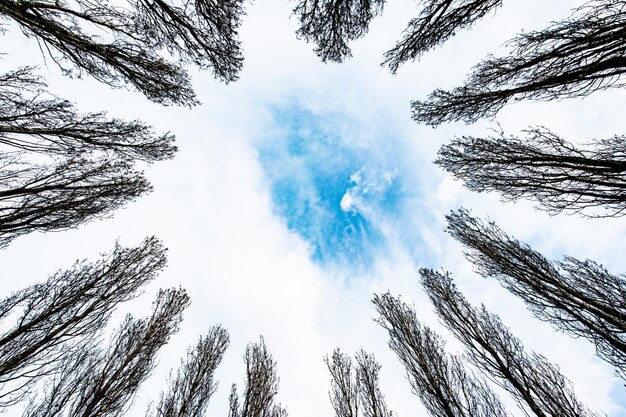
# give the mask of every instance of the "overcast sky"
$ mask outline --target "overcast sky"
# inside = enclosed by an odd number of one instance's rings
[[[458,86],[470,68],[489,53],[506,54],[505,41],[521,30],[533,30],[566,16],[579,1],[507,0],[502,8],[417,62],[405,64],[395,77],[379,66],[383,52],[392,47],[410,18],[418,12],[414,1],[389,1],[382,16],[373,21],[368,35],[353,44],[353,59],[341,65],[320,63],[309,45],[295,38],[296,20],[289,17],[294,3],[271,0],[248,5],[241,32],[245,61],[240,80],[225,86],[213,80],[209,73],[196,73],[193,84],[203,104],[191,110],[152,104],[136,92],[113,90],[94,81],[63,78],[50,59],[46,67],[36,42],[14,30],[3,38],[3,72],[20,64],[36,64],[56,94],[76,102],[81,111],[107,111],[115,117],[144,120],[160,131],[174,132],[180,150],[175,159],[144,168],[156,190],[116,213],[111,219],[95,221],[71,231],[23,236],[0,253],[2,272],[0,289],[4,295],[45,278],[57,269],[69,267],[76,259],[94,259],[113,248],[116,239],[126,246],[136,245],[146,236],[157,235],[169,249],[169,265],[141,297],[122,306],[116,318],[129,311],[146,316],[158,287],[180,286],[187,288],[192,300],[180,330],[162,351],[158,367],[140,392],[128,416],[142,416],[149,399],[156,399],[168,372],[195,340],[213,324],[222,323],[230,333],[231,343],[217,374],[220,386],[209,406],[207,416],[226,416],[230,384],[243,385],[245,345],[262,335],[278,364],[280,387],[278,399],[293,417],[332,416],[328,398],[329,376],[322,359],[336,347],[349,354],[360,348],[374,353],[381,364],[381,387],[391,409],[400,417],[426,415],[389,348],[384,330],[374,322],[373,294],[389,291],[415,306],[421,320],[447,337],[419,286],[418,267],[446,268],[469,299],[496,312],[528,348],[543,353],[570,378],[580,399],[593,409],[611,416],[626,415],[623,382],[615,378],[610,367],[595,357],[593,345],[584,340],[573,340],[531,317],[521,302],[493,282],[479,278],[462,255],[462,248],[444,232],[444,215],[463,206],[479,217],[489,216],[505,231],[554,260],[564,255],[596,260],[616,274],[625,271],[626,219],[588,219],[565,215],[551,217],[534,209],[532,202],[500,203],[498,195],[473,194],[432,164],[438,148],[460,134],[485,135],[494,127],[513,134],[528,126],[543,125],[575,143],[626,132],[624,89],[596,93],[582,100],[507,105],[496,118],[471,125],[451,124],[434,129],[414,123],[410,117],[409,100],[424,99],[432,89]],[[459,353],[459,344],[450,338],[448,350]],[[509,399],[510,411],[521,415]]]

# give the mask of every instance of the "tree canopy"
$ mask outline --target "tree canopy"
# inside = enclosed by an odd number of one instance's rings
[[[501,6],[503,0],[422,0],[422,9],[418,17],[411,20],[404,32],[403,38],[397,42],[395,46],[384,54],[384,62],[380,65],[387,66],[394,75],[400,66],[407,61],[419,59],[423,54],[441,44],[456,34],[458,30],[469,27],[490,12]]]
[[[197,104],[185,64],[192,64],[204,69],[211,69],[215,77],[227,82],[235,80],[242,66],[242,59],[237,32],[243,10],[243,0],[229,0],[216,2],[212,0],[188,0],[171,2],[167,0],[148,0],[128,1],[113,4],[89,0],[65,1],[24,1],[0,0],[0,15],[17,23],[25,34],[38,40],[55,63],[68,75],[79,76],[85,73],[115,88],[130,85],[156,103],[191,106]]]
[[[447,216],[449,233],[468,249],[467,256],[482,276],[495,278],[506,288],[525,302],[536,317],[575,337],[583,337],[594,343],[598,356],[614,366],[618,375],[625,379],[626,361],[626,277],[622,275],[613,275],[600,265],[590,260],[582,261],[568,256],[554,264],[527,245],[508,236],[492,222],[486,223],[470,216],[466,210],[460,210]]]
[[[464,120],[467,124],[486,117],[493,117],[510,100],[553,100],[574,97],[583,97],[595,91],[623,85],[622,77],[626,72],[626,59],[624,52],[626,45],[626,11],[622,0],[593,0],[578,8],[568,19],[555,23],[543,30],[522,33],[508,42],[512,52],[507,56],[498,58],[491,56],[474,67],[465,84],[450,91],[436,89],[426,101],[415,101],[411,104],[414,120],[434,126],[444,122]]]
[[[525,198],[536,200],[539,208],[554,214],[562,212],[579,212],[592,216],[619,216],[624,214],[626,209],[626,137],[622,135],[595,141],[586,149],[578,148],[545,128],[539,127],[524,131],[524,137],[498,135],[484,138],[467,136],[455,139],[441,148],[435,163],[462,180],[470,190],[479,192],[490,191],[500,192],[505,200],[514,200]]]

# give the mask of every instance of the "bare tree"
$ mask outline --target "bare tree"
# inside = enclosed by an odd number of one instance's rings
[[[90,0],[64,1],[0,0],[0,14],[16,22],[27,36],[35,37],[52,59],[67,74],[79,76],[84,72],[113,87],[129,84],[156,103],[192,106],[197,103],[188,75],[182,64],[195,64],[202,68],[211,68],[216,77],[227,82],[235,80],[243,62],[236,35],[243,9],[243,0],[229,0],[217,2],[210,0],[180,1],[173,4],[166,0],[134,0],[115,5]],[[173,62],[167,61],[162,51],[173,57]]]
[[[380,316],[378,323],[389,332],[389,346],[398,356],[405,367],[414,393],[418,396],[432,417],[502,417],[508,414],[498,398],[484,379],[478,377],[467,371],[460,358],[445,353],[443,340],[429,328],[422,325],[417,318],[415,311],[388,293],[381,296],[376,295],[373,301]]]
[[[402,40],[398,41],[395,46],[384,54],[384,60],[381,65],[389,67],[392,73],[396,73],[400,65],[410,60],[418,59],[426,52],[443,43],[454,35],[458,30],[471,27],[477,21],[490,12],[501,6],[503,0],[422,0],[423,7],[418,17],[411,20],[405,30]]]
[[[0,178],[5,180],[0,189],[0,248],[6,246],[16,237],[34,231],[45,231],[69,229],[94,218],[103,217],[137,197],[151,190],[151,186],[140,172],[134,171],[129,163],[120,161],[92,161],[88,159],[77,159],[61,162],[51,167],[44,165],[34,165],[19,167],[20,161],[2,159],[0,154],[0,164],[8,164],[8,169],[0,169]]]
[[[412,106],[414,120],[434,126],[444,122],[463,120],[470,123],[484,117],[493,117],[509,100],[550,100],[585,96],[595,91],[623,85],[622,77],[626,71],[626,9],[622,0],[592,0],[576,10],[568,19],[555,23],[543,30],[520,34],[508,43],[513,52],[508,56],[501,58],[489,57],[475,67],[463,86],[455,88],[450,92],[438,89],[431,93],[427,101],[413,101]]]
[[[279,380],[276,373],[276,364],[271,355],[267,350],[262,336],[258,343],[252,343],[248,345],[244,358],[246,369],[246,380],[243,395],[243,403],[241,404],[237,392],[236,385],[233,384],[230,396],[230,406],[229,417],[286,417],[288,412],[279,405],[274,403],[274,398],[278,391]]]
[[[478,309],[472,307],[457,289],[447,273],[443,274],[421,268],[422,283],[438,314],[447,328],[466,346],[469,359],[516,399],[521,408],[532,413],[538,417],[571,417],[594,416],[591,412],[577,400],[569,382],[559,371],[557,367],[548,362],[544,357],[536,353],[526,354],[521,343],[495,315],[489,312],[482,306]]]
[[[186,360],[182,362],[175,378],[170,381],[167,392],[162,392],[156,411],[150,415],[157,417],[202,417],[210,399],[217,389],[217,384],[214,380],[214,372],[221,361],[229,342],[228,332],[220,326],[213,326],[206,336],[200,338],[196,346],[188,351]]]
[[[514,200],[525,198],[537,200],[540,208],[554,214],[564,211],[584,212],[596,207],[605,208],[609,212],[593,213],[597,216],[621,216],[626,209],[626,135],[598,141],[588,150],[579,149],[545,128],[540,127],[524,131],[525,137],[506,137],[501,132],[499,136],[486,138],[466,137],[458,138],[441,148],[435,163],[453,174],[456,178],[461,179],[470,190],[481,192],[486,191],[499,191],[505,200]]]
[[[158,351],[168,340],[171,334],[177,331],[182,316],[182,312],[189,303],[188,297],[183,289],[160,290],[154,303],[152,316],[145,319],[135,319],[128,315],[113,336],[107,349],[103,350],[96,347],[88,347],[86,356],[80,356],[72,362],[74,366],[63,370],[50,386],[43,400],[39,404],[32,402],[26,414],[33,417],[73,416],[74,417],[99,417],[123,415],[129,406],[137,390],[153,369]]]
[[[335,411],[336,417],[358,417],[360,408],[364,417],[393,417],[392,412],[388,410],[384,397],[380,391],[378,382],[380,367],[373,355],[361,350],[356,355],[357,366],[353,373],[352,362],[350,357],[336,349],[331,358],[326,357],[325,362],[331,375],[331,389],[329,393],[331,403]]]
[[[323,62],[342,62],[347,58],[352,57],[348,42],[359,38],[366,34],[371,20],[382,13],[385,0],[301,0],[292,12],[299,18],[300,26],[297,32],[297,37],[316,44],[315,52]]]
[[[16,237],[34,231],[48,231],[72,228],[92,219],[105,216],[152,189],[140,171],[133,170],[134,162],[140,160],[148,163],[172,158],[176,151],[171,134],[155,135],[150,128],[138,121],[128,122],[107,118],[104,113],[79,114],[70,102],[45,93],[45,83],[27,67],[0,76],[0,247],[6,246]]]
[[[483,276],[496,278],[502,285],[525,302],[536,317],[575,337],[583,337],[594,343],[598,356],[613,365],[620,377],[626,378],[626,276],[612,274],[600,265],[590,260],[582,261],[569,257],[553,264],[527,245],[508,236],[492,222],[485,223],[470,216],[466,209],[448,214],[448,232],[468,248],[467,257]]]
[[[58,157],[77,158],[99,153],[112,157],[153,162],[172,158],[177,150],[173,144],[174,136],[169,133],[161,135],[155,135],[150,127],[138,121],[126,122],[113,118],[107,118],[105,113],[92,113],[80,114],[69,101],[57,97],[46,92],[46,85],[42,78],[34,74],[33,69],[26,67],[0,75],[0,144],[2,148]]]
[[[325,362],[331,375],[331,387],[329,395],[336,417],[357,417],[360,403],[359,400],[359,385],[360,381],[358,377],[356,379],[353,371],[351,358],[346,354],[341,353],[337,348],[333,353],[331,358],[325,357]]]
[[[106,324],[114,308],[120,303],[135,297],[139,288],[154,278],[166,263],[165,250],[156,238],[147,238],[139,247],[126,249],[116,245],[113,251],[95,263],[78,262],[69,270],[57,272],[44,283],[34,285],[11,295],[0,302],[0,321],[15,317],[15,324],[8,327],[0,336],[0,405],[7,406],[23,399],[26,389],[48,373],[58,371],[58,364],[78,353]]]

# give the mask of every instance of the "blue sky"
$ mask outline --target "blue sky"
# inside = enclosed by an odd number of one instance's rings
[[[378,146],[371,146],[354,139],[366,126],[358,126],[344,114],[318,114],[299,106],[272,109],[275,130],[259,145],[259,158],[269,183],[275,213],[284,218],[289,229],[296,232],[310,244],[312,259],[321,264],[359,269],[370,266],[377,256],[384,256],[390,236],[389,230],[403,221],[408,212],[408,202],[417,190],[406,171],[400,148],[392,157]],[[400,146],[398,138],[379,139],[392,141]]]

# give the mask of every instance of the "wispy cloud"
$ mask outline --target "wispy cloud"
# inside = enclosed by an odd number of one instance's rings
[[[379,136],[377,141],[360,141],[367,132],[379,128],[351,122],[345,114],[315,112],[300,106],[272,108],[273,126],[258,147],[260,161],[268,180],[275,212],[284,218],[289,229],[299,234],[311,245],[311,258],[324,265],[341,266],[356,269],[368,267],[388,250],[391,239],[397,239],[399,226],[406,227],[406,218],[419,189],[413,179],[417,173],[409,171],[402,147],[404,142],[388,134]],[[415,231],[405,230],[404,237],[413,234],[412,242],[420,235]],[[394,140],[394,150],[390,155],[387,144]]]

